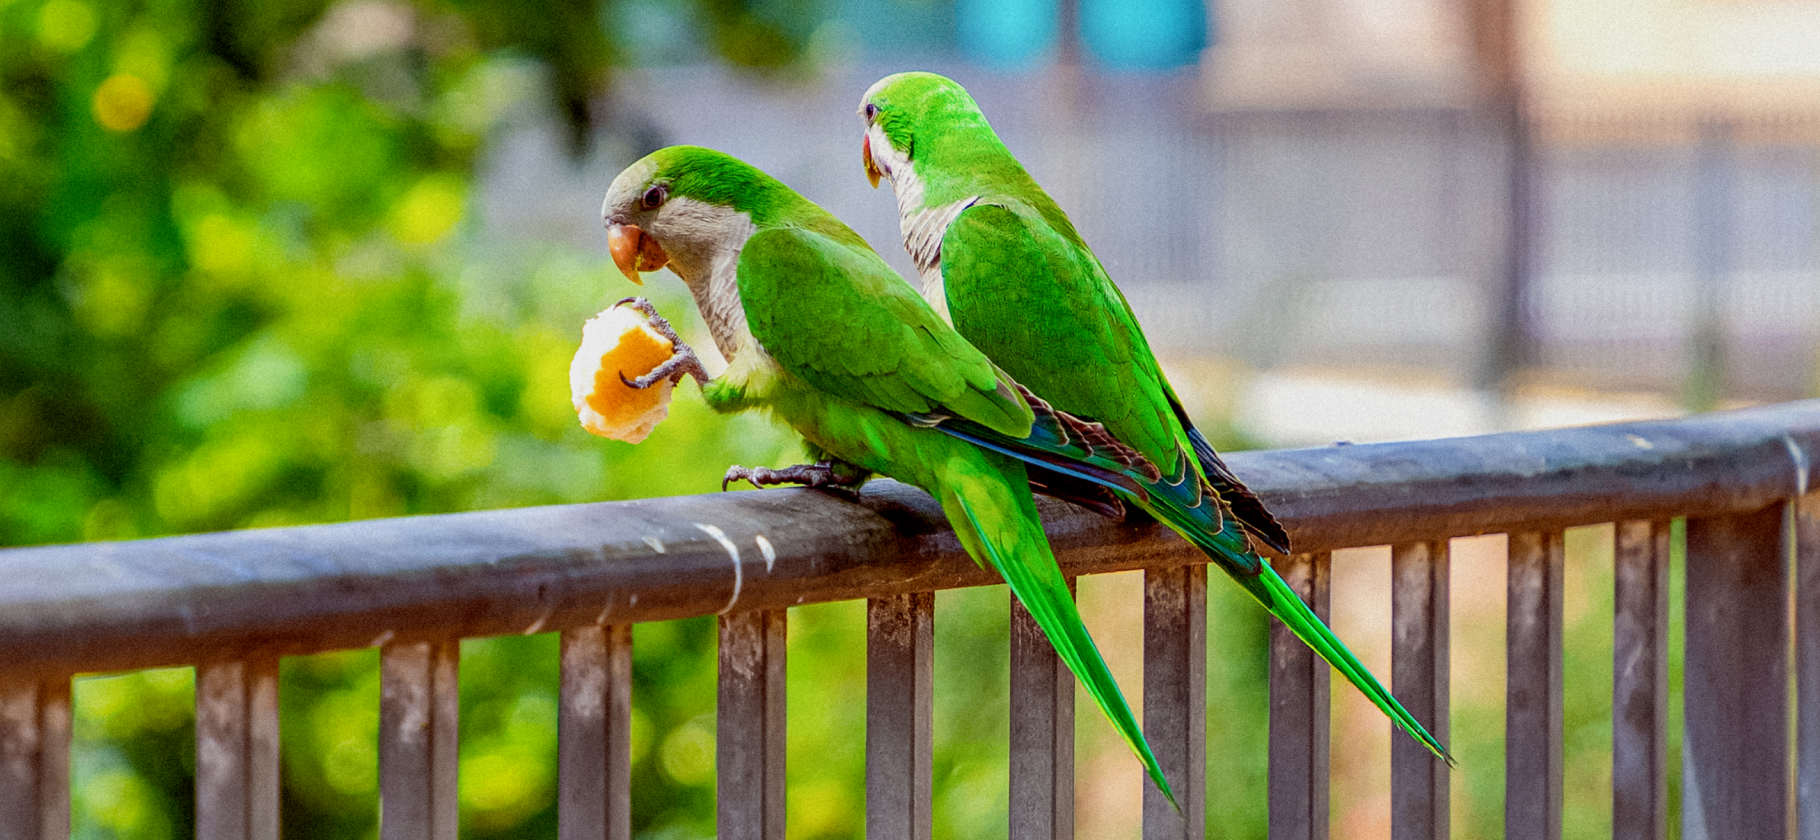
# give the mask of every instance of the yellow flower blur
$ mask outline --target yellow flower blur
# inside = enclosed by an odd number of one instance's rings
[[[136,130],[145,124],[151,113],[155,99],[151,86],[144,80],[132,74],[116,74],[106,79],[96,90],[92,99],[92,109],[98,123],[109,130],[122,133]]]

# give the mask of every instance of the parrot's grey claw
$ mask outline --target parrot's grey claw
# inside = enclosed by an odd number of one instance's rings
[[[627,378],[623,372],[618,373],[622,383],[631,388],[644,389],[667,379],[673,383],[679,383],[685,375],[694,377],[699,385],[704,386],[710,382],[711,378],[695,353],[688,345],[681,341],[661,318],[652,315],[653,324],[673,342],[673,352],[671,357],[644,375],[634,378]]]
[[[648,324],[652,329],[674,344],[680,347],[685,346],[668,320],[658,313],[655,307],[645,298],[641,296],[632,296],[623,299],[616,303],[615,307],[629,304],[645,316]]]
[[[654,313],[649,314],[648,323],[654,330],[680,348],[687,348],[668,320]]]
[[[615,303],[614,307],[623,306],[629,304],[649,318],[659,318],[655,308],[644,296],[635,295],[626,297]]]
[[[779,469],[756,467],[730,466],[723,478],[722,490],[726,491],[732,482],[744,480],[758,487],[792,484],[836,492],[851,499],[857,497],[859,488],[864,483],[865,475],[853,476],[831,462],[823,461],[812,465],[801,464]]]

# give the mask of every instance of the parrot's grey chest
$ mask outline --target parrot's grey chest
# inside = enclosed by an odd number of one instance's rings
[[[893,185],[899,205],[901,233],[905,247],[921,279],[923,296],[945,320],[949,318],[941,267],[942,241],[947,229],[961,213],[976,203],[980,196],[971,196],[940,205],[925,205],[924,189],[912,166],[905,164],[894,174]]]
[[[669,201],[662,212],[661,223],[672,266],[685,282],[722,356],[731,361],[748,339],[748,326],[737,284],[738,263],[741,251],[756,229],[748,214],[724,205],[711,204],[679,195]]]
[[[737,283],[738,249],[729,256],[719,261],[710,272],[707,282],[689,284],[689,288],[723,358],[731,360],[749,336],[747,322]]]
[[[905,246],[927,288],[930,283],[940,283],[942,239],[948,227],[960,214],[978,201],[979,196],[972,196],[943,205],[926,207],[907,214],[901,214],[901,227]]]

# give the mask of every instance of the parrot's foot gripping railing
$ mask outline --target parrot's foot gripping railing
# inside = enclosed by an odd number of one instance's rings
[[[381,647],[381,794],[384,838],[456,838],[456,669],[459,638],[561,629],[560,837],[628,838],[632,623],[719,613],[718,802],[721,838],[783,838],[785,608],[807,602],[868,598],[868,837],[930,837],[933,591],[993,583],[965,557],[928,497],[884,481],[856,504],[809,491],[770,491],[398,519],[0,552],[0,839],[67,836],[72,673],[196,664],[198,836],[202,839],[278,837],[278,658],[368,645]],[[1230,464],[1276,509],[1304,554],[1278,562],[1286,577],[1325,611],[1329,551],[1346,546],[1393,546],[1393,691],[1445,740],[1448,699],[1448,537],[1508,533],[1507,836],[1560,837],[1562,793],[1563,527],[1617,522],[1612,771],[1614,834],[1659,839],[1665,829],[1669,520],[1686,517],[1685,825],[1689,837],[1779,838],[1820,827],[1820,796],[1789,797],[1820,785],[1820,516],[1809,491],[1810,457],[1820,451],[1820,401],[1656,422],[1434,441],[1236,454]],[[1145,730],[1182,799],[1185,822],[1151,789],[1146,792],[1145,836],[1201,836],[1205,752],[1206,568],[1183,542],[1158,528],[1133,528],[1051,503],[1043,512],[1069,575],[1145,569]],[[1068,837],[1072,816],[1072,681],[1026,618],[1012,621],[1012,837]],[[1271,646],[1270,836],[1327,836],[1328,668],[1280,629]],[[1393,835],[1442,839],[1448,833],[1446,769],[1410,739],[1398,737],[1392,755]],[[1790,739],[1791,697],[1803,708]]]

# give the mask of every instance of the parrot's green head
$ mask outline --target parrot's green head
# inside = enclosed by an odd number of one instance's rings
[[[976,102],[960,84],[944,76],[926,72],[906,72],[887,76],[876,83],[866,92],[858,111],[866,125],[863,155],[867,175],[875,188],[882,176],[895,182],[937,145],[918,145],[918,138],[955,137],[976,128],[992,132]]]
[[[609,187],[602,210],[613,260],[628,279],[641,284],[640,272],[670,267],[687,282],[703,276],[719,257],[738,249],[756,228],[783,211],[795,194],[787,187],[756,168],[724,153],[696,146],[674,146],[658,150],[626,168]]]

